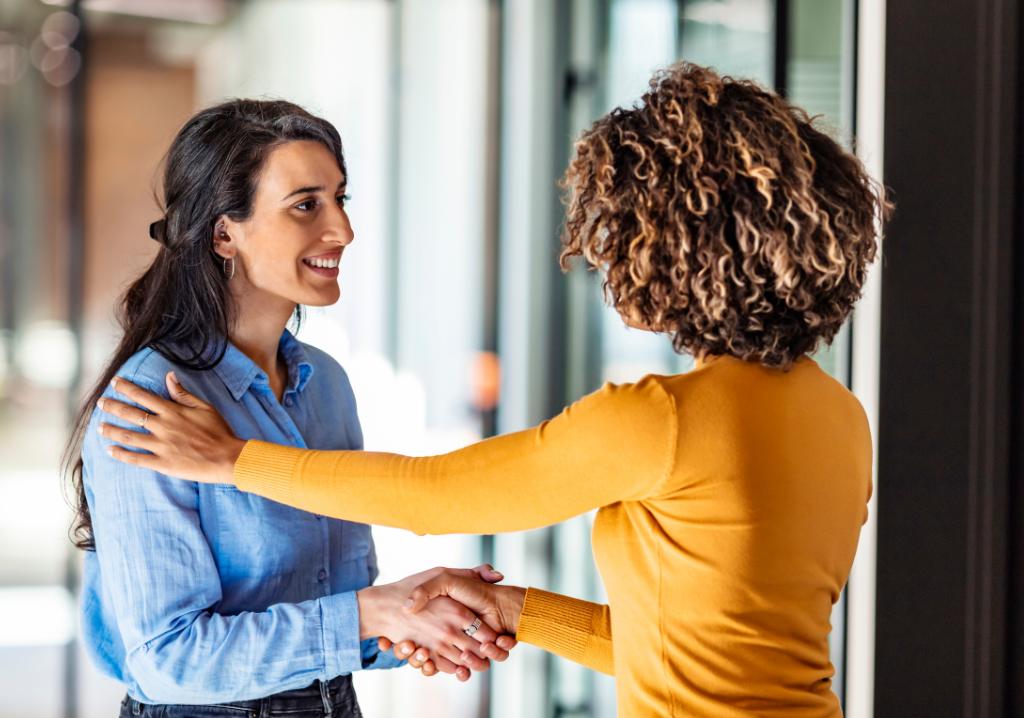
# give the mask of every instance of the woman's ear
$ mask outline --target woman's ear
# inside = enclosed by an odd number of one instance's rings
[[[220,256],[224,258],[234,258],[237,253],[237,239],[241,230],[241,225],[223,214],[216,220],[214,231],[214,251]]]

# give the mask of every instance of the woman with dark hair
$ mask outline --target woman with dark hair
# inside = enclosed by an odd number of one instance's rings
[[[413,587],[438,571],[375,588],[376,559],[369,527],[298,510],[227,487],[184,482],[109,458],[95,406],[113,395],[110,380],[120,376],[163,396],[167,373],[222,414],[236,435],[306,449],[361,450],[362,438],[351,387],[343,369],[327,355],[296,340],[286,328],[301,305],[324,306],[339,300],[338,263],[354,236],[345,210],[347,175],[339,134],[331,124],[287,102],[236,100],[199,112],[180,130],[168,153],[163,183],[166,216],[150,228],[161,247],[151,265],[123,296],[119,319],[125,335],[99,383],[82,408],[70,446],[78,505],[77,545],[87,550],[82,594],[83,640],[100,670],[127,685],[122,715],[229,716],[269,714],[359,716],[350,674],[358,669],[400,666],[394,655],[378,652],[376,636],[389,635],[429,643],[442,659],[442,669],[468,679],[467,666],[483,671],[489,664],[480,647],[497,636],[488,626],[465,633],[478,617],[450,599],[431,604],[421,619],[399,610]],[[508,654],[488,643],[488,657],[503,660]],[[493,580],[499,576],[481,568],[481,576]]]
[[[850,573],[871,490],[871,440],[867,418],[855,397],[807,356],[836,336],[860,295],[889,204],[858,161],[784,99],[751,83],[722,78],[704,68],[681,64],[658,74],[639,104],[604,116],[578,140],[565,182],[571,192],[561,265],[579,256],[605,274],[605,293],[628,326],[670,335],[676,350],[694,355],[698,367],[681,376],[648,376],[635,385],[606,386],[534,429],[491,439],[447,455],[423,458],[345,451],[312,451],[235,438],[212,407],[176,387],[169,402],[119,380],[117,389],[150,411],[107,400],[106,411],[131,424],[146,421],[150,434],[99,429],[144,454],[113,447],[115,458],[195,480],[213,481],[328,515],[431,533],[516,531],[548,525],[597,508],[592,542],[611,605],[597,605],[531,588],[499,587],[449,574],[439,574],[414,592],[409,611],[416,612],[429,596],[452,595],[475,609],[494,629],[617,677],[619,716],[840,717],[828,647],[831,611]],[[417,651],[417,663],[431,673],[435,666]]]

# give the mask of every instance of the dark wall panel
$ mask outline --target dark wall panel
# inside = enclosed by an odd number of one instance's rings
[[[881,394],[879,428],[876,716],[1004,716],[1007,662],[1004,656],[1008,536],[1005,502],[1010,484],[1009,452],[1013,293],[1018,278],[1012,264],[1019,227],[1005,208],[1020,185],[1016,162],[1017,132],[1019,0],[890,0],[887,10],[885,180],[895,194],[897,212],[884,247]]]

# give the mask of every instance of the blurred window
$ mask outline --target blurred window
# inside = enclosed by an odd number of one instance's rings
[[[88,54],[82,57],[69,45],[80,31],[63,0],[5,0],[0,9],[0,717],[107,716],[116,711],[124,688],[98,676],[75,643],[77,554],[67,543],[68,509],[61,494],[57,460],[80,368],[87,388],[118,339],[112,302],[157,251],[145,229],[160,214],[152,199],[159,161],[177,129],[194,110],[230,96],[277,96],[297,102],[335,122],[344,140],[353,198],[349,206],[356,237],[341,266],[342,299],[335,307],[308,311],[299,336],[337,358],[352,378],[368,448],[418,454],[443,452],[479,439],[493,423],[492,405],[513,372],[479,351],[493,351],[493,272],[507,292],[516,278],[493,255],[496,182],[499,147],[516,128],[496,129],[499,80],[514,74],[495,60],[503,43],[535,41],[522,26],[499,24],[521,10],[493,0],[165,0],[87,1]],[[552,118],[530,107],[530,127],[557,156],[550,166],[563,171],[573,137],[604,112],[637,101],[655,70],[682,58],[767,84],[784,75],[789,96],[847,139],[852,129],[854,0],[788,0],[786,72],[777,73],[774,0],[569,0],[553,9],[536,0],[536,16],[554,21],[557,51],[529,45],[563,100]],[[629,329],[602,301],[597,273],[578,271],[556,278],[551,310],[522,318],[554,345],[544,384],[551,412],[598,388],[603,381],[632,382],[649,373],[672,374],[689,370],[693,361],[675,353],[666,337]],[[414,712],[457,717],[485,716],[488,691],[507,696],[512,685],[542,694],[550,716],[615,716],[614,680],[553,656],[528,665],[511,662],[466,685],[406,670],[357,675],[365,712],[383,718]],[[591,513],[531,535],[507,537],[510,545],[524,546],[505,572],[548,576],[551,589],[598,602],[606,599],[590,548]],[[375,528],[384,582],[436,564],[476,565],[483,547],[478,537],[415,537],[407,532]],[[87,66],[85,260],[72,266],[68,215],[72,83]],[[849,382],[850,335],[845,331],[815,358],[834,376]],[[844,607],[833,615],[834,688],[842,696]],[[68,300],[73,278],[85,282],[80,307]],[[543,269],[554,274],[554,253],[546,243]],[[519,217],[532,232],[549,218]],[[538,201],[522,212],[546,213]],[[502,705],[500,715],[527,718]]]
[[[773,83],[775,48],[775,5],[773,0],[680,0],[681,33],[680,54],[682,59],[703,65],[715,67],[719,72],[741,78],[757,80],[769,86]]]

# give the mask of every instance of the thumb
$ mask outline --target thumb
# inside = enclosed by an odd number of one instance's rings
[[[415,613],[422,609],[430,600],[439,596],[451,596],[453,590],[458,590],[459,586],[469,579],[464,578],[451,572],[447,572],[438,575],[417,586],[411,593],[403,608],[406,613]],[[475,576],[468,568],[463,570]]]
[[[423,609],[431,599],[440,594],[440,590],[432,594],[432,590],[437,588],[429,585],[436,580],[432,580],[424,584],[416,587],[411,593],[409,599],[404,603],[403,610],[407,613],[416,613]]]
[[[177,379],[176,373],[172,371],[167,374],[166,379],[166,385],[171,399],[177,403],[190,408],[196,408],[200,406],[201,402],[184,388]]]
[[[500,572],[496,570],[489,564],[484,564],[472,570],[482,580],[489,583],[496,583],[501,581],[504,579],[504,575]]]

